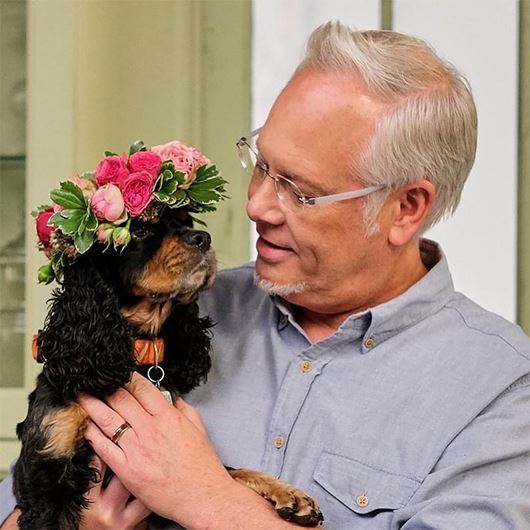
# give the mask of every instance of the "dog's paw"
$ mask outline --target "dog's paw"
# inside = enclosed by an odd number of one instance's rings
[[[290,521],[302,526],[314,527],[320,525],[324,519],[319,507],[316,501],[307,496],[304,492],[291,486],[290,484],[275,478],[268,474],[252,470],[244,469],[230,469],[229,472],[234,479],[257,492],[260,495],[272,503],[279,516],[285,520]]]
[[[319,507],[315,500],[309,497],[302,491],[291,487],[285,483],[281,483],[278,487],[275,487],[269,499],[273,504],[278,514],[287,521],[291,521],[299,525],[312,527],[320,525],[324,519]]]

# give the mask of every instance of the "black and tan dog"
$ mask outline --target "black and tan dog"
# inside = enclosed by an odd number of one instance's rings
[[[206,378],[210,365],[209,354],[212,322],[207,318],[199,318],[196,301],[199,291],[212,285],[215,277],[215,258],[210,246],[210,237],[205,231],[193,230],[191,216],[183,209],[174,210],[167,208],[149,222],[133,221],[133,239],[121,253],[96,245],[65,269],[62,285],[54,292],[44,326],[36,340],[37,359],[45,364],[30,398],[27,417],[16,429],[22,444],[22,452],[14,470],[15,493],[21,513],[19,524],[22,529],[74,529],[78,527],[80,511],[88,505],[85,496],[91,484],[101,479],[91,465],[93,452],[83,435],[87,420],[86,414],[76,403],[76,398],[81,391],[103,399],[128,382],[134,369],[144,374],[154,363],[162,367],[165,375],[161,384],[173,395],[185,394]],[[318,506],[300,491],[265,474],[248,470],[229,470],[233,477],[256,491],[271,502],[282,517],[307,526],[316,526],[322,519]],[[156,379],[160,379],[161,370],[155,367]]]

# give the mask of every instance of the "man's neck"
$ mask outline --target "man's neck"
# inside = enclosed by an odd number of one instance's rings
[[[403,293],[422,278],[428,271],[420,258],[419,247],[412,255],[402,261],[393,268],[388,270],[386,275],[382,275],[377,283],[373,283],[373,289],[362,300],[355,296],[351,295],[349,304],[343,300],[341,305],[337,305],[337,311],[320,312],[297,305],[292,307],[293,313],[297,322],[302,328],[312,343],[320,341],[333,335],[347,318],[354,314],[358,314],[389,301]]]

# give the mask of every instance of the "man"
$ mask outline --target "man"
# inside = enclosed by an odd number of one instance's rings
[[[134,527],[152,510],[191,529],[288,529],[262,499],[229,479],[221,464],[265,470],[301,488],[319,501],[328,529],[526,529],[530,523],[530,342],[518,328],[487,312],[454,291],[445,258],[435,243],[419,238],[426,229],[456,207],[476,150],[476,118],[474,104],[465,80],[420,40],[390,32],[353,32],[336,22],[317,29],[310,38],[307,56],[276,101],[260,133],[237,143],[243,163],[252,167],[247,210],[259,233],[257,263],[221,273],[214,289],[202,298],[202,310],[216,320],[213,367],[207,383],[186,398],[195,408],[179,400],[175,410],[166,405],[150,384],[138,377],[105,404],[88,396],[81,401],[93,420],[86,434],[99,455],[119,476],[106,490],[92,489],[93,505],[84,518],[86,527]],[[116,445],[109,440],[125,420],[132,425]],[[130,491],[137,499],[127,504]]]

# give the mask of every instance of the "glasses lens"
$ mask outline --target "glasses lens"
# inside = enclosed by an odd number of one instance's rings
[[[303,204],[302,200],[304,195],[295,183],[284,177],[278,175],[275,179],[276,192],[280,200],[288,207],[293,209],[301,207]]]
[[[243,140],[238,143],[238,152],[241,165],[246,170],[249,175],[252,175],[256,164],[256,155],[245,141]]]

